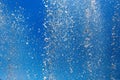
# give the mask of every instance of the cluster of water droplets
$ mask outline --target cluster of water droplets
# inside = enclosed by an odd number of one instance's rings
[[[119,1],[116,1],[115,5],[116,4],[114,7],[115,11],[114,9],[114,14],[112,18],[113,23],[112,27],[113,25],[112,29],[112,33],[111,36],[112,40],[111,44],[112,48],[111,63],[111,75],[110,79],[113,80],[119,80],[120,76],[119,78],[120,72],[119,74],[120,67],[119,69],[120,65],[119,67],[120,63],[120,59],[119,61],[120,53],[120,5]]]
[[[46,74],[48,75],[43,78],[46,80],[46,79],[49,80],[54,80],[54,79],[56,80],[56,78],[54,78],[56,73],[54,72],[58,71],[56,69],[60,66],[59,63],[61,62],[57,61],[62,58],[64,62],[65,56],[67,56],[68,50],[70,51],[71,47],[70,49],[71,45],[70,41],[71,39],[70,34],[74,33],[73,32],[72,30],[74,22],[71,15],[69,15],[68,6],[67,8],[66,0],[63,1],[61,0],[56,1],[58,0],[53,0],[51,1],[46,1],[45,4],[47,14],[45,20],[44,27],[45,25],[46,31],[45,36],[46,36],[45,40],[47,43],[46,47],[44,48],[46,51],[46,56],[47,56],[44,61],[45,62],[43,62],[45,66],[44,70],[45,74],[44,72],[45,76]],[[72,69],[70,67],[70,69],[72,73]],[[62,60],[61,63],[62,64],[63,64]],[[70,62],[69,65],[71,65]],[[70,61],[69,59],[68,62]],[[72,55],[72,52],[71,53]]]
[[[104,42],[104,39],[101,39],[101,37],[104,37],[102,31],[103,27],[102,22],[103,24],[102,17],[100,11],[100,6],[98,2],[95,1],[97,0],[81,0],[83,1],[77,0],[73,1],[63,0],[50,0],[52,1],[47,0],[46,2],[45,0],[45,5],[47,14],[45,20],[44,27],[46,28],[45,37],[46,37],[45,40],[47,44],[45,48],[46,53],[46,57],[47,56],[43,62],[44,64],[44,70],[43,70],[45,77],[44,75],[44,80],[59,80],[59,76],[61,79],[67,79],[71,80],[80,79],[85,79],[89,80],[96,79],[100,79],[105,80],[105,76],[103,74],[104,72],[102,67],[104,63],[102,64],[105,54],[104,55],[105,51],[103,46]],[[65,75],[66,73],[66,78],[65,77],[60,75],[60,72],[63,72]],[[75,74],[74,76],[71,74]]]
[[[25,25],[24,21],[25,23],[24,15],[23,17],[21,10],[22,12],[23,8],[19,7],[20,8],[13,11],[10,11],[8,7],[1,1],[0,2],[0,73],[3,73],[1,74],[0,74],[1,76],[2,74],[1,79],[10,80],[17,80],[19,78],[18,75],[17,71],[21,70],[20,69],[21,64],[20,63],[19,65],[20,61],[22,55],[20,51],[22,40],[21,38],[24,36],[25,36],[25,26],[23,25]]]

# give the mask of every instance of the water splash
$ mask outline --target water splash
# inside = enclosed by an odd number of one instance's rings
[[[116,70],[120,70],[119,66],[120,64],[120,60],[119,62],[118,57],[120,57],[120,52],[119,54],[120,48],[120,44],[119,46],[120,40],[120,34],[119,33],[120,29],[119,31],[120,25],[119,27],[120,23],[120,14],[119,13],[120,9],[120,5],[119,1],[116,1],[116,5],[114,6],[115,12],[114,10],[114,14],[112,18],[113,24],[111,38],[112,36],[112,41],[111,44],[112,48],[111,52],[112,50],[111,63],[111,75],[110,79],[113,80],[118,80],[119,79],[119,75],[120,75],[119,71]]]
[[[0,76],[2,80],[17,80],[15,79],[19,80],[22,79],[22,80],[26,78],[22,75],[19,74],[21,74],[19,70],[21,69],[21,62],[20,62],[22,58],[21,58],[23,54],[22,55],[22,51],[21,48],[23,47],[21,41],[23,37],[21,36],[26,36],[25,33],[25,20],[23,15],[22,14],[23,7],[22,9],[20,6],[18,10],[11,11],[13,10],[9,10],[7,6],[1,1],[0,4],[0,64],[1,62],[0,67]],[[19,77],[20,75],[21,77],[21,78]]]
[[[68,9],[67,11],[66,1],[58,0],[60,1],[48,1],[48,3],[50,3],[45,5],[47,9],[47,14],[48,12],[46,19],[46,23],[45,21],[44,25],[46,28],[47,33],[46,31],[45,35],[46,36],[45,40],[48,44],[47,45],[45,48],[46,52],[46,56],[47,56],[44,62],[45,67],[44,71],[46,76],[45,77],[46,80],[48,79],[49,80],[54,80],[54,79],[56,80],[56,78],[54,78],[56,73],[55,74],[56,68],[59,66],[55,64],[59,63],[59,60],[58,62],[55,60],[58,60],[61,56],[66,55],[63,51],[68,51],[64,49],[71,49],[69,48],[70,46],[68,45],[71,45],[69,41],[69,36],[70,36],[69,32],[72,31],[73,23],[72,17],[69,14]],[[47,4],[47,1],[46,2]],[[60,47],[57,47],[58,46]]]
[[[63,79],[61,80],[68,79],[70,80],[75,79],[83,79],[87,80],[98,79],[106,80],[105,76],[104,75],[104,71],[103,67],[102,67],[104,63],[102,63],[104,59],[105,53],[104,55],[105,52],[103,44],[104,44],[104,39],[101,39],[101,37],[104,37],[102,29],[103,29],[103,25],[102,16],[100,11],[100,7],[99,3],[95,0],[83,0],[81,1],[77,0],[73,1],[63,0],[56,1],[58,0],[50,0],[52,1],[47,0],[46,2],[45,0],[45,5],[47,14],[45,20],[44,26],[46,29],[46,31],[45,36],[46,36],[45,40],[47,44],[45,48],[46,53],[46,57],[47,56],[43,62],[44,64],[44,71],[43,69],[44,75],[44,80],[56,80]],[[62,72],[64,74],[59,74]],[[50,76],[52,75],[53,77],[51,78]],[[77,65],[79,66],[74,66]],[[65,75],[66,77],[63,76]]]

